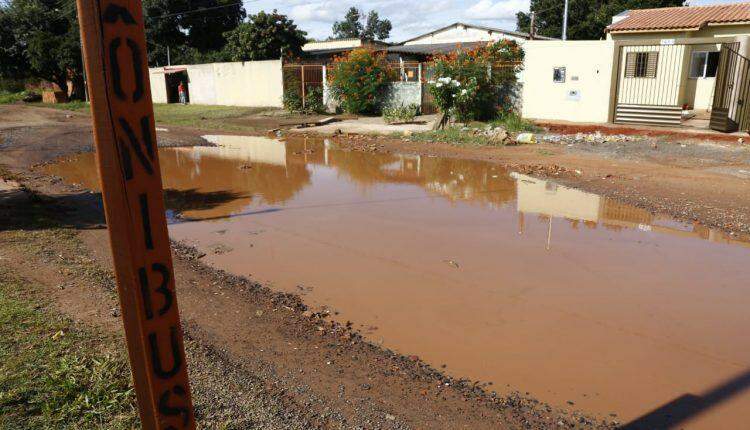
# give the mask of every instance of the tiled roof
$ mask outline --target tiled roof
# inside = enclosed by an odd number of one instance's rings
[[[607,31],[611,32],[628,31],[698,29],[710,24],[727,24],[743,22],[750,22],[750,3],[731,4],[706,6],[674,7],[667,8],[631,10],[628,17],[607,27]]]

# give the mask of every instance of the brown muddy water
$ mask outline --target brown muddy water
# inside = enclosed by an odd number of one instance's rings
[[[568,409],[578,409],[627,422],[654,412],[687,418],[681,429],[748,428],[750,421],[750,245],[697,225],[681,223],[595,195],[503,170],[492,163],[443,158],[345,151],[324,140],[293,140],[286,143],[259,137],[206,136],[221,147],[169,148],[160,152],[172,238],[192,244],[208,254],[203,260],[217,267],[268,284],[277,289],[302,294],[313,307],[326,307],[341,321],[352,320],[372,341],[406,354],[414,354],[453,375],[493,383],[492,389],[503,393],[515,390]],[[91,153],[50,167],[49,172],[92,189],[98,187]]]

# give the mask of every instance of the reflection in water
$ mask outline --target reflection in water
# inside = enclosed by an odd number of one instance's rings
[[[656,232],[686,237],[696,237],[718,243],[732,243],[750,247],[749,243],[734,239],[720,230],[708,228],[697,223],[691,225],[674,222],[668,218],[655,216],[643,209],[623,204],[601,196],[562,186],[552,182],[513,172],[509,175],[516,180],[517,190],[517,206],[519,213],[519,234],[523,234],[525,224],[524,215],[529,213],[541,215],[549,224],[547,248],[551,248],[552,232],[552,218],[563,218],[569,221],[571,227],[576,230],[581,223],[591,228],[601,225],[610,230],[633,229],[648,232]]]
[[[338,149],[333,141],[297,138],[284,143],[262,138],[210,136],[219,147],[166,149],[160,151],[168,209],[179,213],[170,227],[170,237],[191,243],[206,253],[205,262],[235,274],[249,276],[283,291],[296,292],[304,284],[307,303],[338,310],[337,319],[379,328],[368,337],[398,351],[416,354],[435,365],[444,364],[456,376],[495,382],[498,390],[520,389],[561,406],[572,400],[580,408],[625,420],[635,419],[685,394],[703,392],[745,369],[750,356],[746,327],[750,325],[750,300],[747,244],[696,224],[684,224],[594,195],[523,175],[508,173],[492,163],[409,155],[357,152]],[[720,413],[706,412],[685,428],[738,428],[750,409],[750,395],[740,395],[723,404]],[[92,155],[84,155],[49,168],[50,172],[90,188],[97,188]],[[233,251],[218,254],[210,251],[220,245]]]

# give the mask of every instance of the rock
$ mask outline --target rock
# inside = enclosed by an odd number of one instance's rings
[[[314,314],[312,311],[308,310],[307,310],[302,313],[302,315],[303,317],[308,318],[312,318]]]
[[[386,414],[386,419],[390,421],[395,421],[396,417],[394,415],[390,414]]]
[[[403,132],[403,136],[405,137],[409,137],[413,135],[411,134],[413,134],[411,130],[406,130]]]

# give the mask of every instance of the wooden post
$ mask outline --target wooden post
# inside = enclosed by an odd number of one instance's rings
[[[143,429],[195,429],[195,424],[180,321],[176,297],[170,244],[167,229],[150,88],[141,0],[77,0],[77,4],[92,113],[97,162],[109,233],[123,321],[142,425]]]
[[[305,74],[305,67],[304,65],[305,64],[301,65],[301,81],[302,89],[301,87],[302,93],[302,104],[304,110],[306,107],[306,95]]]

